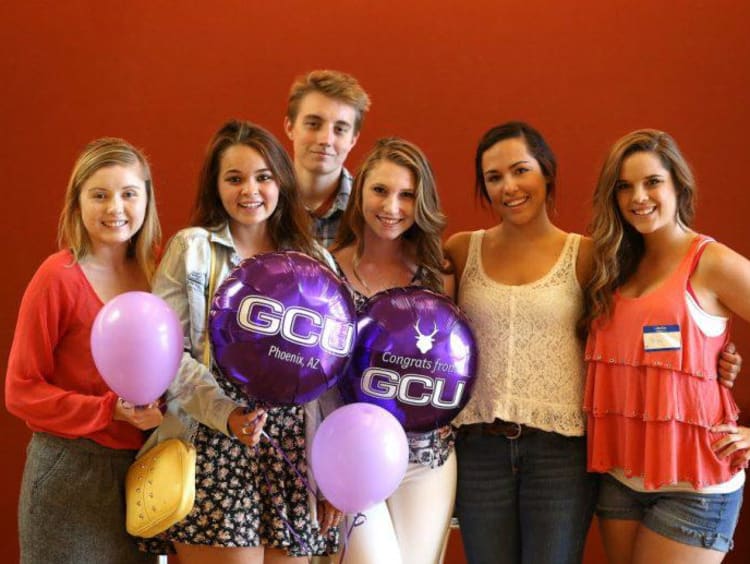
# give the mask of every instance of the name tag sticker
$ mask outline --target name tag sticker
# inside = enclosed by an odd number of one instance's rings
[[[681,350],[681,336],[680,327],[677,323],[672,325],[655,325],[643,327],[643,337],[644,351],[649,352],[672,350]]]

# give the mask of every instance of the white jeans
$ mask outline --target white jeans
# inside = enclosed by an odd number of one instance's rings
[[[457,468],[455,452],[452,452],[443,465],[434,469],[410,462],[405,476],[398,489],[385,501],[366,511],[366,523],[355,527],[347,542],[346,550],[342,564],[373,564],[387,562],[391,564],[440,564],[442,561],[455,499]],[[344,534],[349,530],[353,516],[349,516]]]

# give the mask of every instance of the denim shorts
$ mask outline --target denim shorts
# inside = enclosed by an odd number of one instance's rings
[[[600,519],[638,520],[645,526],[658,534],[680,543],[727,553],[733,546],[732,538],[737,524],[742,503],[742,488],[729,493],[706,494],[686,492],[660,492],[646,493],[633,490],[609,475],[602,475],[596,512]]]

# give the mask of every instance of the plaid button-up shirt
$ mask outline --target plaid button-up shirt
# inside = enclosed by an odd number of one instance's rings
[[[315,238],[325,247],[328,249],[335,239],[342,216],[348,202],[352,187],[352,176],[346,169],[342,169],[342,173],[339,182],[337,194],[328,212],[322,217],[313,217]]]

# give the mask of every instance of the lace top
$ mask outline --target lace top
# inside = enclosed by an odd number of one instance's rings
[[[458,302],[469,318],[475,333],[479,355],[479,370],[470,401],[453,422],[458,425],[492,421],[498,418],[569,436],[583,436],[585,427],[582,407],[584,376],[583,349],[575,334],[576,322],[582,311],[583,297],[576,275],[576,264],[581,235],[569,234],[557,262],[542,278],[528,284],[508,285],[493,280],[486,274],[481,261],[481,249],[485,231],[472,233],[465,269],[459,284]]]

